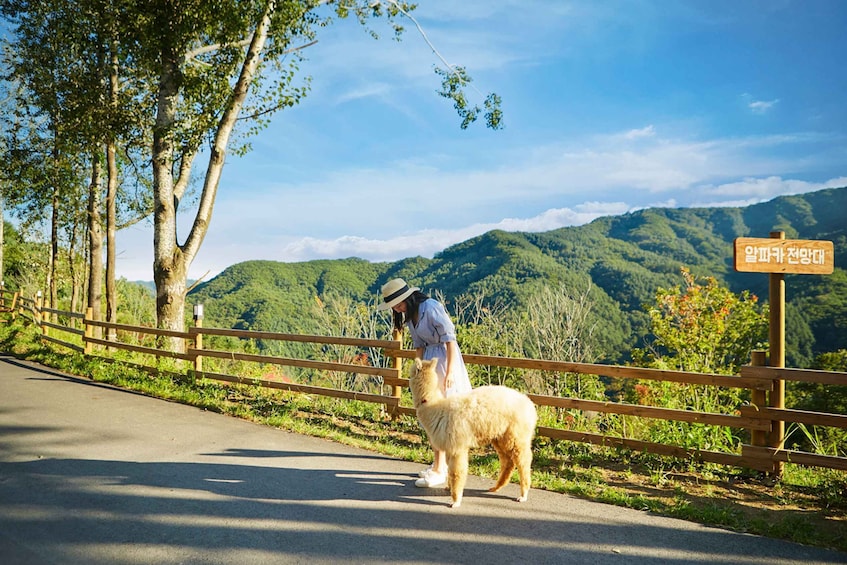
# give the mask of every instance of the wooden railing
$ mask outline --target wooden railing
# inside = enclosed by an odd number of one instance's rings
[[[255,339],[348,346],[362,348],[378,348],[386,351],[399,351],[402,345],[396,340],[381,340],[358,338],[316,336],[255,331],[195,327],[190,328],[188,333],[189,339],[195,346],[187,349],[187,355],[194,363],[194,377],[230,382],[256,384],[270,388],[384,404],[392,415],[397,413],[401,408],[399,387],[409,382],[401,378],[401,368],[384,368],[350,363],[317,361],[201,348],[202,336],[209,335],[235,337],[241,339]],[[361,374],[380,377],[384,386],[392,387],[393,394],[389,395],[370,394],[365,392],[344,390],[268,380],[213,373],[203,371],[203,358],[210,358],[271,364],[285,366],[306,368],[321,371],[334,371]]]
[[[45,308],[40,305],[40,297],[31,300],[21,297],[13,302],[19,310],[0,310],[9,315],[21,314],[41,327],[43,340],[92,356],[97,346],[180,360],[185,363],[185,375],[193,379],[208,379],[383,404],[391,415],[415,415],[414,407],[401,405],[402,389],[409,384],[402,372],[401,360],[414,358],[415,350],[402,349],[399,339],[383,340],[291,334],[202,327],[200,322],[185,332],[94,321],[89,310],[88,315]],[[847,470],[847,458],[784,449],[782,437],[775,437],[774,430],[782,429],[783,422],[847,429],[847,415],[820,413],[774,407],[783,405],[782,399],[774,398],[774,391],[783,390],[778,381],[792,381],[847,386],[847,373],[764,367],[764,354],[756,351],[751,365],[743,367],[737,376],[673,371],[621,366],[464,354],[465,363],[472,365],[592,375],[628,379],[665,381],[714,387],[738,388],[750,391],[751,404],[737,408],[736,414],[724,414],[535,394],[528,395],[537,406],[728,427],[748,431],[751,443],[741,445],[741,454],[688,448],[598,433],[540,426],[537,434],[553,439],[587,443],[741,467],[772,473],[780,473],[783,463]],[[380,350],[391,365],[387,367],[246,353],[240,351],[203,348],[203,336],[223,336],[246,340],[261,340],[347,346]],[[270,379],[204,371],[203,359],[213,359],[266,364],[367,375],[380,379],[381,394],[309,385]],[[183,354],[119,341],[120,332],[182,339],[185,345]],[[115,330],[112,340],[95,337],[95,327]],[[48,317],[68,321],[81,320],[82,328],[49,321]],[[4,291],[0,289],[0,305],[5,303]]]

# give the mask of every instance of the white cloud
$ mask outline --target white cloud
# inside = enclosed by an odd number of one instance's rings
[[[267,184],[257,191],[249,174],[233,175],[243,180],[222,190],[211,231],[260,241],[267,234],[332,242],[343,235],[386,240],[386,235],[428,229],[439,230],[471,225],[495,226],[519,212],[538,223],[545,210],[577,210],[588,195],[599,202],[625,202],[629,208],[652,206],[656,195],[673,193],[673,202],[691,206],[693,200],[707,206],[710,200],[765,198],[787,193],[814,190],[811,184],[785,179],[783,173],[801,168],[794,160],[758,156],[762,147],[792,149],[807,138],[791,136],[695,141],[660,138],[652,125],[635,135],[613,134],[591,139],[516,149],[512,148],[481,158],[468,158],[474,166],[463,166],[453,156],[434,154],[391,160],[387,158],[380,168],[364,166],[315,172],[311,181]],[[504,229],[530,231],[517,220]]]
[[[692,206],[704,206],[708,207],[721,206],[745,206],[769,200],[781,196],[799,194],[831,188],[839,188],[847,186],[847,177],[838,177],[824,182],[818,183],[783,178],[776,176],[771,176],[764,178],[746,178],[742,180],[714,186],[702,186],[698,191],[700,195],[708,197],[698,202],[692,202]]]
[[[563,227],[585,224],[601,216],[622,214],[628,211],[628,206],[620,202],[609,203],[588,202],[572,208],[549,209],[532,218],[507,218],[495,223],[481,223],[449,229],[427,229],[386,239],[366,238],[347,235],[332,239],[322,239],[310,237],[301,238],[280,247],[278,261],[302,261],[318,258],[337,258],[354,256],[374,261],[391,261],[418,255],[429,257],[450,246],[496,229],[513,232],[536,232],[549,231]]]
[[[627,132],[623,134],[624,139],[631,140],[648,137],[653,137],[657,134],[653,125],[650,125],[640,129],[634,129]]]
[[[413,13],[445,59],[462,64],[475,79],[467,94],[478,99],[473,87],[502,94],[507,128],[495,134],[481,128],[460,132],[450,103],[435,95],[439,81],[431,68],[440,61],[408,20],[402,43],[393,41],[385,21],[370,22],[383,38],[375,42],[353,18],[319,30],[319,44],[304,50],[303,72],[314,77],[310,94],[297,109],[279,116],[254,142],[257,151],[243,159],[229,158],[210,229],[189,276],[252,259],[300,260],[357,255],[380,260],[430,254],[491,229],[542,231],[640,208],[747,203],[823,187],[813,181],[844,174],[845,139],[837,100],[809,97],[785,82],[800,78],[791,67],[778,83],[757,82],[758,95],[743,93],[730,101],[738,112],[754,112],[782,120],[770,126],[781,135],[751,136],[748,121],[728,119],[726,92],[741,93],[750,86],[730,46],[749,41],[746,26],[739,38],[726,25],[727,11],[666,2],[639,2],[640,11],[622,11],[605,3],[538,0],[429,0]],[[152,278],[152,231],[148,226],[137,232],[120,231],[119,273],[148,280]],[[676,54],[667,48],[703,33],[703,24],[729,41],[727,49],[698,52],[696,43]],[[784,99],[827,117],[825,133],[796,130],[814,123],[776,112]],[[704,82],[698,64],[727,79],[719,84]],[[771,63],[778,54],[764,49],[754,54],[761,65]],[[820,72],[821,86],[832,85],[832,72]],[[801,89],[827,96],[837,88]],[[686,59],[693,67],[679,72]],[[179,224],[183,238],[190,226]]]
[[[813,135],[786,135],[704,140],[672,139],[659,135],[659,128],[652,126],[560,143],[517,148],[509,146],[477,155],[453,154],[442,146],[435,153],[395,158],[385,155],[356,167],[312,171],[309,182],[263,182],[259,191],[250,170],[230,170],[232,181],[221,190],[210,230],[188,276],[197,277],[209,270],[215,273],[235,263],[253,259],[293,261],[356,256],[375,261],[394,260],[417,255],[429,256],[447,247],[495,228],[510,231],[546,231],[569,225],[581,225],[601,215],[614,215],[645,207],[745,205],[783,195],[847,185],[844,176],[822,183],[799,180],[793,173],[810,165],[813,154],[807,146],[815,147],[823,140]],[[152,279],[152,235],[148,226],[144,236],[117,235],[123,251],[118,260],[118,273],[130,279]]]
[[[338,96],[336,100],[336,104],[341,104],[349,101],[373,97],[383,97],[391,90],[391,86],[381,82],[371,83],[372,84],[363,85],[353,89],[349,90]]]
[[[772,110],[779,101],[778,99],[768,101],[754,101],[748,104],[748,108],[749,107],[753,113],[760,114],[764,114]]]

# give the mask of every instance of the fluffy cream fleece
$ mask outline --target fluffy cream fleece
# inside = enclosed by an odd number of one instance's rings
[[[437,360],[424,361],[416,359],[410,371],[410,387],[418,418],[428,435],[434,449],[446,452],[448,467],[448,483],[454,508],[460,506],[467,476],[469,449],[491,444],[499,456],[500,473],[497,483],[489,491],[496,492],[509,482],[513,470],[517,467],[520,479],[520,495],[516,500],[520,502],[526,501],[531,483],[532,440],[535,432],[537,413],[534,403],[524,394],[505,386],[485,386],[474,389],[469,393],[445,397],[439,388],[436,368]]]

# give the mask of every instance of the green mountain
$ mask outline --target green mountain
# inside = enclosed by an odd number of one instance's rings
[[[786,275],[786,296],[789,303],[786,316],[787,361],[793,366],[807,366],[817,353],[847,348],[847,187],[779,198],[746,207],[669,209],[655,208],[598,219],[586,225],[538,233],[512,233],[495,230],[447,248],[431,259],[416,257],[389,263],[373,263],[356,258],[293,263],[250,261],[231,266],[215,278],[194,288],[188,301],[205,303],[206,325],[283,332],[310,331],[311,323],[308,305],[330,290],[370,304],[384,281],[400,275],[430,294],[437,290],[448,300],[467,293],[479,293],[517,309],[541,286],[564,284],[581,291],[592,284],[596,312],[602,312],[597,333],[603,336],[607,362],[624,361],[632,347],[641,345],[648,331],[643,305],[653,299],[657,288],[681,284],[680,267],[687,267],[696,275],[712,275],[735,292],[749,290],[766,300],[768,295],[768,274],[733,272],[733,240],[738,236],[767,237],[771,231],[784,230],[787,238],[833,240],[835,247],[835,273],[826,276]]]

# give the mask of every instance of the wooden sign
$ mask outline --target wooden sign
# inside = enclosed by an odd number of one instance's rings
[[[734,240],[734,266],[736,271],[743,272],[816,274],[832,274],[834,266],[834,242],[822,240],[801,240],[739,237]]]

